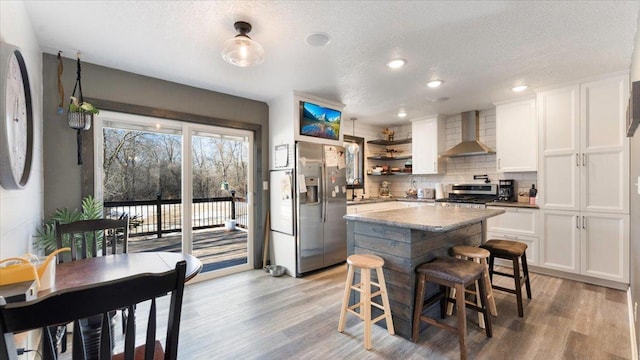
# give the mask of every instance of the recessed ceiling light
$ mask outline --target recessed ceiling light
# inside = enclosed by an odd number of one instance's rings
[[[407,62],[405,59],[403,59],[397,58],[399,59],[394,59],[390,61],[386,64],[387,66],[388,67],[392,69],[398,69],[404,66]]]
[[[517,85],[519,86],[514,86],[512,89],[512,91],[517,92],[521,92],[527,89],[529,87],[526,85]]]
[[[436,88],[442,85],[443,83],[443,81],[441,80],[434,80],[429,82],[428,81],[427,86],[430,88]]]
[[[403,118],[407,116],[407,113],[404,111],[402,110],[398,112],[397,116],[401,118]]]
[[[318,33],[313,33],[309,35],[305,38],[305,42],[309,45],[315,47],[321,47],[326,45],[330,43],[331,40],[329,35],[325,33],[320,32]]]

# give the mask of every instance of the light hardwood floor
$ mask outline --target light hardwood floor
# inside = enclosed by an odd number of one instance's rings
[[[345,333],[337,332],[340,305],[346,274],[346,265],[339,265],[297,280],[287,276],[273,278],[260,269],[187,285],[185,291],[180,336],[179,359],[458,359],[459,353],[457,336],[430,326],[422,332],[418,343],[413,343],[398,336],[390,336],[382,327],[374,326],[372,332],[373,348],[369,351],[363,350],[363,324],[353,315],[348,316]],[[486,338],[484,331],[477,327],[477,317],[473,311],[468,318],[468,346],[470,359],[630,359],[631,355],[628,318],[625,292],[532,273],[531,282],[533,299],[524,301],[525,318],[518,318],[514,295],[499,292],[495,293],[499,315],[493,318],[493,338]],[[455,316],[447,319],[455,321]]]

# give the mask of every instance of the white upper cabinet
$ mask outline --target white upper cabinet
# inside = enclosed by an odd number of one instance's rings
[[[445,139],[444,116],[440,115],[435,115],[427,118],[412,120],[412,174],[436,174],[443,172],[444,162],[440,159],[439,154],[445,150]]]
[[[528,100],[501,104],[497,104],[496,109],[496,150],[497,154],[496,159],[496,164],[498,172],[512,172],[537,171],[538,145],[538,132],[536,114],[536,102],[534,98]]]
[[[628,97],[628,76],[623,75],[570,87],[543,92],[538,95],[539,137],[539,205],[546,209],[569,210],[615,213],[628,213],[629,145],[624,132],[626,108]]]

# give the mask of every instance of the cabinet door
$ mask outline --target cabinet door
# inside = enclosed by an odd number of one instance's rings
[[[498,232],[519,235],[534,236],[538,236],[539,209],[520,208],[500,207],[489,207],[506,211],[505,213],[487,219],[487,230],[491,232]]]
[[[497,154],[496,159],[498,172],[504,172],[537,171],[538,143],[538,133],[536,117],[536,110],[535,99],[506,104],[496,106],[496,148]]]
[[[538,174],[539,196],[539,203],[542,208],[565,210],[579,210],[580,188],[580,172],[579,119],[579,86],[574,86],[540,93],[537,97],[539,133],[539,170]]]
[[[439,152],[444,145],[443,135],[444,137],[443,118],[439,115],[430,118],[417,120],[412,121],[412,174],[436,174],[442,171],[442,167],[439,158]]]
[[[594,213],[582,212],[581,269],[582,274],[625,283],[629,281],[629,215]]]
[[[542,210],[540,214],[541,226],[539,265],[548,268],[567,272],[576,273],[580,273],[580,253],[579,242],[581,230],[581,220],[579,212],[567,211]]]
[[[629,86],[627,75],[584,84],[581,87],[581,203],[581,209],[585,211],[615,213],[629,213],[629,188],[628,184],[629,174],[629,148],[628,139],[625,135],[626,113]]]

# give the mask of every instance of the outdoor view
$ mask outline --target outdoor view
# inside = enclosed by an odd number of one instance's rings
[[[103,194],[106,217],[117,218],[128,215],[130,223],[129,252],[150,251],[182,251],[181,221],[182,209],[182,134],[168,133],[104,127],[104,183]],[[247,263],[247,214],[246,201],[249,143],[245,137],[206,133],[197,133],[192,136],[192,201],[193,253],[203,262],[205,271]]]

